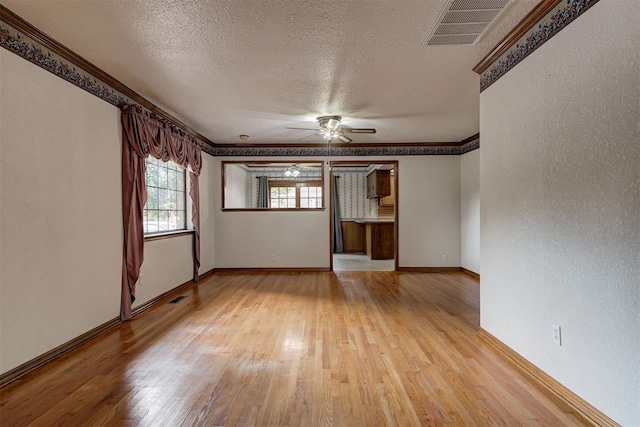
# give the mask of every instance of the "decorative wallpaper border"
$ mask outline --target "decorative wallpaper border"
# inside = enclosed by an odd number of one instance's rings
[[[480,148],[480,140],[479,136],[465,143],[460,146],[460,155],[473,151]]]
[[[552,9],[543,17],[538,22],[513,44],[485,70],[481,72],[480,87],[481,92],[489,87],[524,59],[554,36],[592,6],[600,0],[564,0]]]
[[[266,157],[279,156],[286,157],[290,156],[319,157],[375,156],[407,156],[430,155],[461,155],[461,146],[402,146],[394,147],[386,145],[382,147],[326,147],[285,147],[281,146],[271,147],[226,147],[219,145],[214,147],[212,155],[222,157]]]
[[[125,106],[134,103],[133,101],[83,70],[80,70],[64,61],[61,57],[41,46],[28,36],[23,34],[16,29],[5,23],[0,20],[0,46],[10,51],[32,63],[50,72],[101,99],[121,109]]]

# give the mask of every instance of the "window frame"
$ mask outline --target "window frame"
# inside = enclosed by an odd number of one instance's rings
[[[274,187],[290,188],[293,187],[295,188],[295,196],[296,208],[268,208],[271,209],[305,209],[303,210],[312,209],[319,209],[317,208],[303,208],[300,206],[301,202],[300,188],[305,187],[319,187],[322,189],[322,193],[320,197],[322,203],[324,203],[324,189],[321,180],[307,180],[303,181],[289,180],[272,180],[268,182],[269,186],[270,201],[271,203],[271,189]],[[315,197],[316,200],[319,197]]]
[[[195,231],[189,225],[189,208],[187,195],[188,183],[188,178],[187,169],[183,168],[179,165],[170,160],[165,161],[148,155],[145,159],[145,189],[147,192],[147,200],[143,208],[143,233],[145,241],[158,240],[165,238],[191,234]],[[159,190],[164,190],[177,192],[178,198],[182,194],[184,209],[152,209],[148,209],[147,206],[149,199],[148,195],[149,193],[148,173],[150,161],[154,161],[156,167],[161,167],[170,170],[175,170],[177,174],[183,174],[183,188],[169,188],[169,179],[167,178],[167,187],[153,186],[152,188]],[[179,213],[184,213],[184,217],[183,228],[150,232],[145,231],[148,220],[145,220],[145,214],[150,211],[154,211],[158,213],[158,218],[161,211],[169,211]],[[176,168],[169,168],[166,164],[170,162]]]

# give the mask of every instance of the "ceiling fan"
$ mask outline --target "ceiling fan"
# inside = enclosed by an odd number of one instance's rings
[[[375,128],[348,128],[340,126],[341,120],[341,116],[321,116],[317,118],[319,129],[309,128],[285,127],[285,129],[306,130],[312,130],[317,132],[299,139],[300,140],[308,139],[321,134],[328,142],[332,142],[333,138],[336,138],[344,143],[352,142],[352,139],[344,135],[346,133],[374,134],[377,132]]]

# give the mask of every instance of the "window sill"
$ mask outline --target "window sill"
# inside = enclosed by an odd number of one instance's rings
[[[172,231],[168,232],[160,233],[149,234],[144,236],[144,241],[146,242],[150,241],[161,240],[171,238],[194,234],[196,230],[178,230],[176,231]]]
[[[283,212],[281,211],[300,212],[312,211],[316,212],[319,211],[323,211],[327,208],[321,207],[323,208],[222,208],[221,210],[224,212],[263,212],[278,211]]]

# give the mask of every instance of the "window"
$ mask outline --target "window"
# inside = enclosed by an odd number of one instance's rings
[[[147,199],[143,212],[143,226],[145,235],[186,229],[186,172],[171,161],[164,162],[149,156],[146,160],[146,177]]]
[[[292,181],[269,181],[270,193],[270,208],[318,208],[322,207],[322,183],[318,181],[298,182]]]

